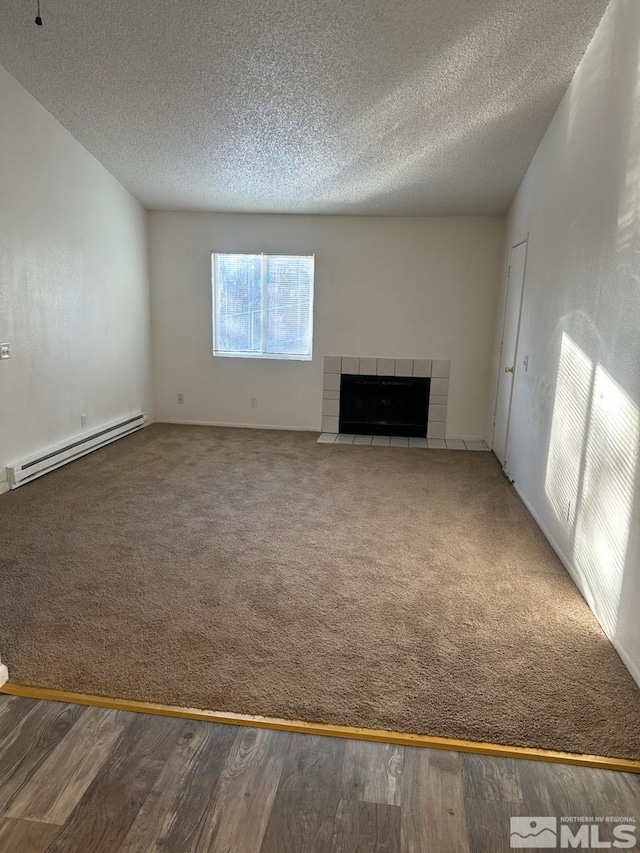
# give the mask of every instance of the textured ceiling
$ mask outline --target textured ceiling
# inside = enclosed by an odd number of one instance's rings
[[[4,0],[0,6],[0,62],[148,208],[231,211],[390,214],[492,214],[505,212],[607,4],[601,0],[208,0],[42,0],[43,27],[34,26],[35,0]]]

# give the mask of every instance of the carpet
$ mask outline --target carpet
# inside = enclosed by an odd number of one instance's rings
[[[15,683],[208,709],[385,729],[626,758],[640,758],[640,692],[530,515],[489,453],[319,445],[314,434],[167,425],[154,425],[0,498],[0,649]]]

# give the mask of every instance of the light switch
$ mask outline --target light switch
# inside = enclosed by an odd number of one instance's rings
[[[524,372],[528,372],[529,361],[529,357],[530,356],[526,355],[523,358],[523,370]]]
[[[3,343],[0,343],[0,359],[6,359],[10,358],[10,344],[7,342]]]

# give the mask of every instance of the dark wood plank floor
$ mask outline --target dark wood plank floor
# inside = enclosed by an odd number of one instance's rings
[[[509,817],[525,815],[629,815],[640,819],[640,776],[599,770],[247,728],[78,706],[0,695],[0,851],[119,853],[175,853],[377,853],[498,853],[509,850]]]

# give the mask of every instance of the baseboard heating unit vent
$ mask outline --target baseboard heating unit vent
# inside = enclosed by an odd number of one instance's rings
[[[48,449],[6,468],[7,479],[10,489],[14,489],[65,464],[144,427],[147,420],[145,412],[141,414],[107,425],[89,435],[78,437],[56,446]]]

